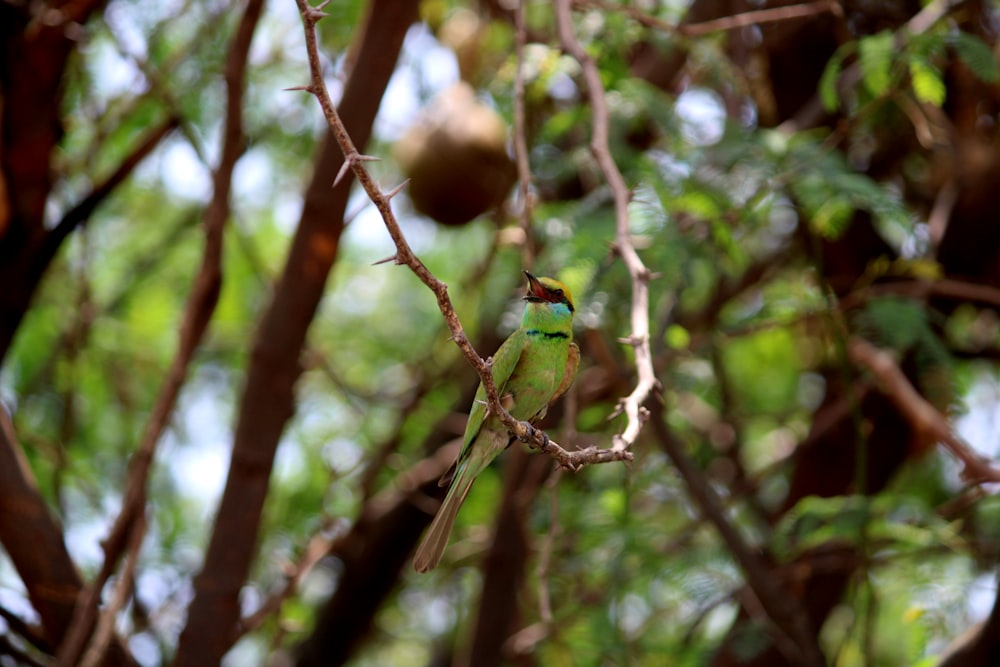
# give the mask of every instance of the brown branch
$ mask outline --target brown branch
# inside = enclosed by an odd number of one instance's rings
[[[129,553],[124,567],[119,575],[112,597],[98,620],[91,642],[80,663],[80,667],[99,667],[104,664],[104,660],[111,641],[114,635],[115,624],[118,614],[125,606],[133,589],[135,570],[142,541],[146,531],[146,522],[141,514],[132,529],[128,549]]]
[[[944,416],[913,387],[891,354],[858,337],[849,341],[848,352],[853,362],[865,368],[874,375],[881,389],[911,424],[917,435],[932,439],[946,448],[964,465],[963,477],[971,483],[1000,482],[1000,470],[955,434]]]
[[[270,594],[262,603],[259,608],[240,622],[238,636],[242,636],[257,629],[272,615],[278,613],[286,600],[296,593],[303,580],[324,557],[328,555],[336,540],[329,535],[331,523],[328,519],[311,538],[297,562],[289,566],[284,583],[281,587]]]
[[[167,135],[179,125],[179,117],[171,114],[166,120],[146,134],[143,138],[107,177],[99,183],[79,202],[68,211],[47,235],[38,261],[47,265],[67,236],[78,227],[87,221],[99,205],[104,201],[128,178],[138,165],[156,149]]]
[[[94,624],[100,592],[126,549],[130,550],[132,564],[141,545],[141,540],[129,540],[135,524],[141,520],[146,501],[146,485],[159,441],[171,417],[196,349],[203,338],[218,301],[222,283],[222,266],[223,232],[231,210],[230,194],[235,166],[244,149],[242,114],[247,62],[250,46],[263,6],[263,0],[250,0],[234,37],[227,60],[225,75],[227,91],[226,123],[220,162],[213,176],[214,194],[205,212],[205,248],[201,265],[184,310],[177,351],[147,423],[141,443],[132,458],[121,509],[103,545],[104,561],[98,574],[79,601],[73,625],[59,651],[56,663],[58,667],[70,667],[76,664]]]
[[[40,616],[46,642],[51,647],[59,646],[72,623],[75,601],[79,599],[83,584],[66,547],[58,521],[53,517],[39,491],[34,477],[16,437],[10,418],[4,407],[0,404],[0,540],[27,590],[29,599]],[[114,641],[106,665],[131,665],[135,664],[120,641]]]
[[[524,57],[527,35],[524,16],[526,0],[519,0],[515,9],[516,54],[517,62],[514,85],[514,146],[521,202],[520,225],[523,235],[523,259],[526,266],[531,267],[534,258],[535,244],[532,232],[532,212],[531,175],[527,142],[525,103]]]
[[[9,416],[4,406],[0,405],[0,509],[0,538],[8,555],[27,589],[28,597],[40,617],[46,640],[51,647],[58,646],[72,617],[73,602],[82,585],[80,578],[67,550],[57,521],[51,514],[38,488],[33,474],[18,442]]]
[[[934,297],[940,297],[960,302],[974,302],[1000,309],[1000,289],[987,284],[974,283],[952,279],[941,279],[939,280],[905,280],[880,283],[859,289],[847,295],[838,302],[838,310],[845,311],[854,308],[871,299],[887,295],[901,295],[919,299]]]
[[[828,13],[839,15],[843,12],[837,0],[819,0],[814,2],[768,8],[740,13],[734,15],[692,24],[681,24],[677,29],[681,34],[691,37],[699,36],[715,32],[734,30],[754,25],[786,21]]]
[[[667,426],[663,405],[659,401],[652,404],[652,427],[661,447],[671,460],[685,484],[688,494],[704,516],[714,526],[725,545],[743,571],[748,585],[756,600],[748,600],[747,609],[757,604],[775,626],[772,635],[778,648],[791,664],[809,667],[822,667],[826,663],[807,614],[797,599],[776,581],[773,573],[759,553],[748,544],[738,529],[728,518],[723,501],[704,475],[685,452],[682,444]]]
[[[26,652],[20,649],[7,639],[7,635],[0,635],[0,657],[6,657],[13,658],[19,667],[47,667],[46,664],[37,660]]]
[[[44,635],[43,628],[34,624],[30,624],[20,617],[4,607],[0,606],[0,617],[6,625],[8,633],[12,633],[17,635],[36,649],[47,654],[51,654],[52,650],[45,640]]]
[[[755,10],[696,23],[675,25],[651,15],[635,7],[608,2],[604,0],[574,0],[574,5],[580,7],[591,7],[623,14],[647,27],[670,33],[675,33],[690,37],[694,37],[712,33],[733,30],[755,25],[785,21],[827,13],[840,14],[842,9],[836,0],[819,0],[814,2]]]
[[[527,422],[521,422],[513,418],[501,404],[491,371],[491,361],[485,360],[474,350],[454,309],[449,296],[447,285],[435,277],[411,249],[391,209],[390,198],[383,192],[363,164],[372,159],[359,153],[327,91],[320,61],[315,25],[326,15],[321,11],[326,2],[314,8],[305,0],[296,0],[303,20],[307,52],[310,68],[310,85],[295,88],[316,96],[333,134],[345,157],[344,169],[350,169],[378,210],[396,247],[396,254],[389,259],[399,265],[405,265],[435,294],[439,308],[451,333],[452,339],[477,372],[485,389],[489,408],[516,438],[555,458],[562,466],[575,470],[587,464],[631,460],[633,456],[622,447],[603,449],[592,447],[575,451],[568,451],[549,439],[547,435]]]
[[[555,7],[558,31],[564,49],[581,64],[593,113],[591,149],[612,192],[614,203],[616,229],[614,249],[626,265],[632,281],[631,334],[623,341],[633,347],[638,380],[632,394],[620,400],[618,410],[626,415],[627,421],[624,431],[614,437],[613,452],[627,451],[635,441],[649,412],[642,405],[658,385],[653,367],[649,337],[649,293],[648,284],[651,274],[638,255],[631,240],[628,212],[630,194],[623,177],[611,154],[609,140],[610,118],[601,76],[596,63],[579,42],[574,34],[570,9],[572,0],[557,0]]]

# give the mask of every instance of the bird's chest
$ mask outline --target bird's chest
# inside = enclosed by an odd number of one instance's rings
[[[531,341],[525,348],[510,381],[504,391],[512,398],[513,406],[512,413],[521,420],[532,417],[545,407],[561,384],[567,363],[569,344],[567,339],[543,340]]]

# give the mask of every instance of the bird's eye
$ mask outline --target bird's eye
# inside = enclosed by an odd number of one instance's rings
[[[553,293],[559,297],[563,297],[564,295],[563,290],[559,289],[555,289]]]

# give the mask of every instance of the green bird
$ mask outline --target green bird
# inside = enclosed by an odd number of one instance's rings
[[[520,328],[509,336],[493,356],[492,373],[502,405],[515,419],[532,422],[541,418],[550,404],[567,390],[575,378],[579,362],[579,349],[572,339],[573,299],[565,285],[550,278],[537,278],[525,270],[528,281],[526,304]],[[514,440],[505,425],[487,409],[485,388],[480,384],[468,418],[463,447],[454,466],[441,480],[441,486],[451,483],[450,489],[415,554],[414,567],[417,572],[425,572],[437,566],[446,547],[457,514],[476,478]]]

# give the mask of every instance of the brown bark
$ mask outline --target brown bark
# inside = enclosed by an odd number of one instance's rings
[[[75,603],[84,585],[65,545],[61,527],[42,497],[16,437],[7,411],[0,405],[0,490],[0,535],[14,535],[18,538],[5,541],[4,548],[27,590],[29,599],[41,618],[42,627],[49,651],[59,646],[72,621]],[[107,662],[108,666],[134,664],[120,642],[114,641],[109,648]]]
[[[294,411],[294,385],[301,371],[300,359],[307,332],[323,292],[327,276],[336,257],[351,180],[346,178],[336,187],[330,187],[344,159],[329,133],[322,144],[313,177],[306,193],[302,216],[281,278],[255,338],[236,429],[231,466],[201,573],[195,578],[195,593],[174,663],[179,666],[217,664],[232,645],[239,618],[238,594],[250,569],[277,444],[287,422]],[[346,128],[358,146],[366,146],[381,98],[395,65],[407,29],[417,18],[417,3],[412,0],[372,0],[364,28],[358,34],[360,49],[339,107]]]

